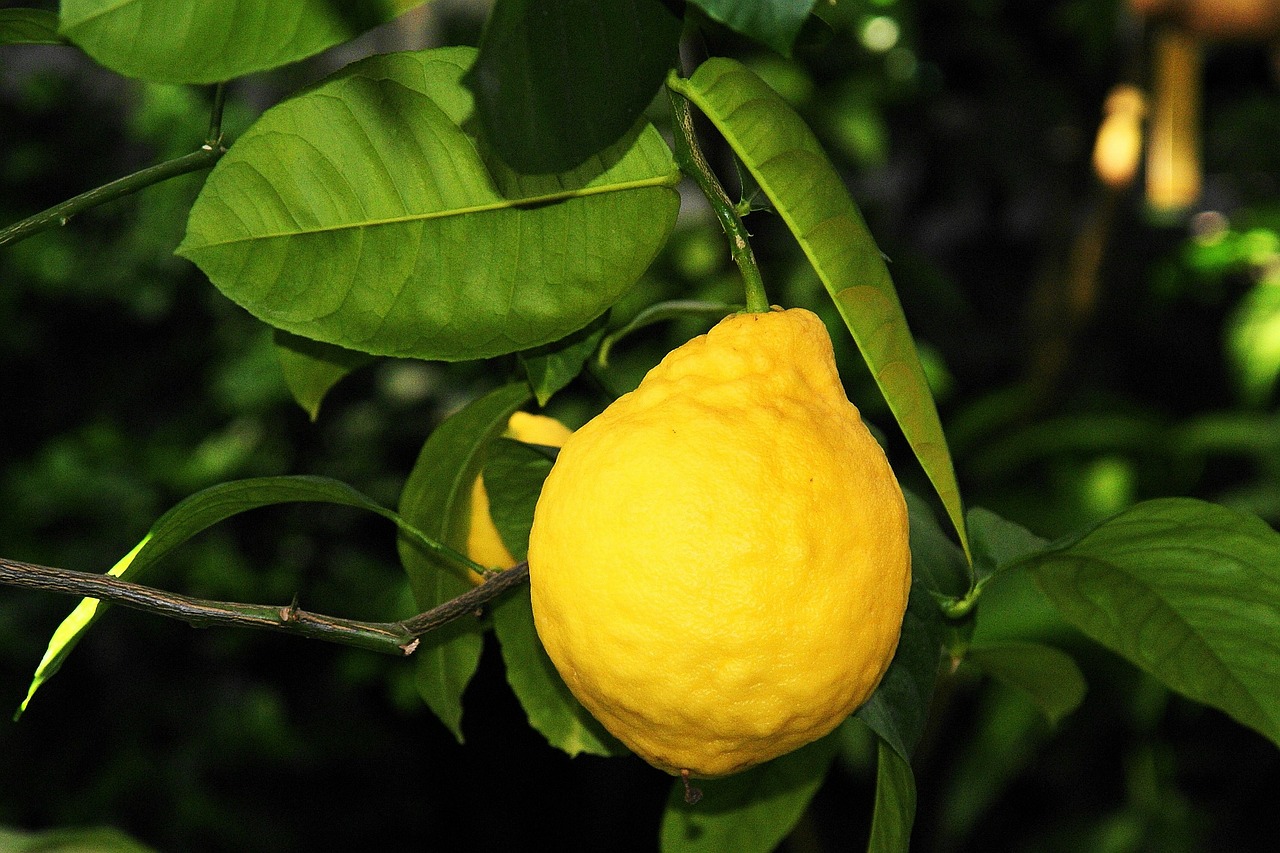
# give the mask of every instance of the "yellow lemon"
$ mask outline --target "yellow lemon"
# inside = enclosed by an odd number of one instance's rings
[[[777,309],[768,313],[735,315],[669,354],[634,391],[621,397],[566,441],[539,497],[528,550],[534,623],[548,654],[574,695],[606,728],[649,763],[673,774],[710,777],[734,773],[807,744],[831,731],[873,692],[895,652],[910,587],[907,511],[902,493],[881,449],[842,390],[827,329],[811,311]]]
[[[476,478],[472,488],[470,524],[466,546],[467,554],[473,561],[490,568],[509,568],[517,562],[503,542],[491,518],[488,495],[482,475]],[[561,447],[572,432],[559,421],[547,416],[528,413],[520,411],[513,414],[509,420],[505,436],[527,443]],[[478,583],[482,579],[476,575],[473,580]]]

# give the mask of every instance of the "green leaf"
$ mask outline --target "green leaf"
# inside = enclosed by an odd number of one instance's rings
[[[284,5],[275,0],[238,0],[233,8],[200,0],[61,0],[61,33],[101,64],[122,75],[160,82],[185,83],[214,83],[298,61],[346,40],[419,4],[423,0],[364,0],[338,3],[333,0],[294,0]]]
[[[670,300],[649,305],[624,326],[608,334],[601,343],[597,360],[601,367],[607,367],[609,353],[618,342],[641,329],[660,322],[687,317],[703,317],[714,320],[718,320],[743,308],[741,304],[736,305],[718,302],[691,300]]]
[[[943,628],[938,607],[932,597],[919,582],[913,582],[897,651],[876,692],[855,713],[855,717],[867,725],[884,741],[890,744],[905,760],[909,760],[923,733],[935,685],[941,654]]]
[[[629,754],[629,750],[615,738],[579,703],[565,684],[544,650],[535,630],[528,587],[508,595],[492,608],[495,632],[500,643],[508,681],[528,717],[530,725],[544,736],[552,746],[572,756],[584,753],[601,756],[617,756]]]
[[[603,338],[605,330],[604,315],[599,320],[557,342],[521,353],[519,359],[540,406],[545,406],[552,396],[576,378]]]
[[[869,853],[906,853],[909,849],[916,807],[916,791],[913,772],[909,761],[884,740],[880,740],[877,747],[878,763],[875,800],[868,849]]]
[[[477,114],[498,155],[516,170],[528,174],[566,171],[618,141],[636,123],[653,99],[667,71],[675,65],[682,22],[661,0],[497,0],[489,17],[474,67],[465,82],[475,93]]]
[[[815,4],[814,0],[691,0],[692,4],[702,9],[710,17],[749,37],[753,38],[785,56],[789,56],[796,37]]]
[[[1221,710],[1280,745],[1280,595],[1280,536],[1260,519],[1200,501],[1176,498],[1143,502],[1105,522],[1084,535],[1026,560],[1044,592],[1065,618],[1093,638],[1185,696]]]
[[[695,781],[703,796],[696,804],[686,803],[683,783],[677,781],[669,795],[660,830],[661,850],[665,853],[721,853],[728,850],[738,853],[769,853],[786,837],[801,817],[825,778],[838,747],[837,734],[833,733],[798,750],[746,771],[726,777]]]
[[[151,853],[153,849],[142,844],[119,830],[109,827],[90,828],[58,829],[35,833],[21,832],[0,827],[0,850],[4,853]]]
[[[967,523],[973,550],[973,564],[977,580],[981,581],[992,575],[999,569],[1013,564],[1024,558],[1044,549],[1049,541],[1032,533],[1020,525],[981,507],[975,507],[967,513]]]
[[[295,400],[313,422],[317,419],[322,399],[334,385],[352,371],[373,361],[372,356],[311,340],[277,329],[273,332],[276,352],[286,384]]]
[[[212,486],[186,498],[160,517],[141,541],[108,571],[109,576],[135,579],[160,559],[197,534],[230,517],[254,509],[283,503],[318,502],[345,505],[373,512],[393,521],[403,528],[403,522],[395,513],[381,506],[346,484],[326,478],[305,476],[281,476],[240,480]],[[56,629],[15,718],[24,712],[38,688],[58,671],[67,657],[89,628],[107,609],[108,605],[96,599],[86,597]]]
[[[349,67],[325,83],[268,110],[215,166],[193,207],[180,254],[195,262],[224,294],[270,325],[316,340],[375,354],[449,360],[476,359],[530,348],[562,338],[598,317],[637,280],[664,243],[678,211],[678,171],[660,134],[647,124],[570,173],[523,177],[494,161],[462,128],[471,120],[471,96],[459,81],[475,54],[469,47],[373,56]]]
[[[909,512],[912,577],[928,591],[941,596],[958,597],[965,595],[969,588],[969,565],[960,549],[939,524],[933,510],[927,501],[909,490],[903,489]]]
[[[0,9],[0,44],[63,44],[66,40],[59,35],[58,30],[59,23],[57,14],[46,10],[21,8]]]
[[[713,58],[703,63],[688,81],[669,76],[668,85],[688,98],[710,119],[755,178],[800,245],[834,301],[900,427],[937,492],[968,554],[962,503],[954,469],[933,398],[886,265],[840,177],[804,120],[775,92],[747,67],[731,59]]]
[[[508,551],[518,560],[526,559],[529,534],[537,501],[543,484],[552,467],[553,461],[544,453],[532,446],[510,439],[498,438],[490,445],[484,469],[484,478],[490,503],[490,515]]]
[[[965,660],[999,681],[1026,694],[1051,724],[1056,726],[1059,721],[1078,707],[1083,700],[1087,687],[1083,674],[1071,656],[1053,647],[1032,643],[1012,643],[995,645],[974,645],[969,648]]]
[[[473,483],[482,471],[485,447],[505,430],[511,414],[530,399],[528,387],[522,383],[503,386],[469,404],[436,427],[424,444],[402,492],[399,508],[402,517],[428,536],[459,550],[464,549],[469,528],[470,497]],[[414,656],[419,660],[415,683],[425,702],[461,743],[462,694],[478,666],[482,647],[482,632],[477,624],[469,620],[457,620],[426,635]],[[441,558],[403,535],[397,545],[419,609],[426,610],[467,591],[471,586],[448,570]]]

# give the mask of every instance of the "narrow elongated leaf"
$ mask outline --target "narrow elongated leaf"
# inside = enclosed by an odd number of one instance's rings
[[[704,796],[695,804],[686,803],[683,784],[677,781],[669,795],[660,830],[661,850],[665,853],[720,853],[727,850],[736,853],[771,853],[797,823],[825,778],[837,750],[837,735],[833,733],[807,746],[741,773],[722,778],[694,781]]]
[[[566,171],[616,142],[635,124],[658,90],[667,71],[675,65],[682,20],[659,0],[496,0],[479,47],[479,55],[467,82],[476,95],[477,114],[499,156],[518,171],[533,174]]]
[[[869,853],[908,853],[916,806],[916,791],[913,772],[909,761],[884,740],[880,740],[877,747],[878,763],[875,801],[868,847]]]
[[[803,120],[778,94],[745,66],[731,59],[713,58],[703,63],[689,80],[670,77],[668,84],[691,100],[710,119],[754,177],[800,245],[834,301],[898,423],[937,492],[968,554],[963,508],[954,469],[929,386],[884,259],[838,173]]]
[[[160,82],[187,83],[214,83],[298,61],[351,38],[419,4],[424,0],[342,0],[292,0],[288,4],[272,0],[237,0],[233,8],[200,0],[61,0],[61,32],[101,64],[123,75]]]
[[[1075,540],[1025,560],[1044,591],[1065,618],[1087,634],[1184,695],[1221,710],[1280,745],[1280,603],[1280,536],[1260,519],[1211,504],[1189,499],[1164,499],[1140,503]]]
[[[512,413],[531,398],[528,387],[522,384],[506,385],[476,400],[440,424],[427,439],[406,482],[399,505],[401,517],[432,538],[452,548],[466,549],[472,484],[482,471],[484,447],[504,430]],[[468,620],[457,620],[426,635],[414,656],[418,659],[417,688],[424,701],[461,742],[462,695],[478,665],[482,648],[482,635],[478,625]],[[470,587],[443,564],[441,558],[408,537],[401,537],[397,546],[419,608],[425,610],[465,592]]]
[[[521,177],[485,154],[462,128],[472,120],[471,95],[459,81],[476,54],[469,47],[373,56],[346,68],[333,79],[267,111],[215,166],[194,206],[179,253],[198,264],[222,292],[268,324],[310,338],[374,354],[450,360],[481,358],[546,344],[585,326],[632,286],[663,244],[678,211],[677,171],[667,146],[652,126],[638,126],[618,143],[570,173]]]
[[[372,361],[372,357],[366,354],[303,338],[276,329],[274,339],[277,355],[286,384],[295,400],[314,422],[317,418],[323,398],[334,385],[352,371]]]
[[[699,7],[712,18],[770,47],[784,56],[789,56],[795,39],[814,5],[814,0],[690,0],[694,5]]]
[[[909,760],[923,732],[936,680],[941,654],[942,627],[938,608],[932,597],[917,581],[912,587],[901,635],[895,656],[876,691],[855,713],[855,717],[867,725],[885,742],[889,743],[905,760]]]
[[[135,580],[156,562],[192,537],[223,520],[253,509],[284,503],[317,502],[345,505],[371,511],[402,525],[400,517],[344,483],[326,478],[303,476],[281,476],[249,479],[220,484],[190,495],[159,518],[141,542],[108,571],[108,575]],[[56,630],[17,714],[23,713],[40,686],[57,672],[73,648],[109,605],[96,599],[84,598]]]
[[[1012,643],[995,645],[976,645],[969,648],[965,660],[1005,684],[1021,691],[1028,696],[1052,726],[1078,707],[1084,698],[1087,687],[1083,674],[1071,656],[1053,647],[1031,643]]]
[[[506,596],[492,608],[495,632],[500,643],[508,681],[528,717],[530,725],[544,736],[552,746],[574,756],[583,753],[602,756],[628,755],[629,750],[608,732],[576,699],[561,678],[542,646],[535,630],[528,587]]]
[[[0,44],[58,44],[66,42],[58,33],[59,18],[55,13],[40,9],[14,8],[12,9],[0,9]]]

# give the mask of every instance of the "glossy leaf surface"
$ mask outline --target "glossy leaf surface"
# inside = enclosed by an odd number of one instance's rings
[[[354,64],[325,83],[272,108],[220,159],[193,207],[180,254],[197,263],[222,292],[268,324],[302,336],[369,353],[443,360],[478,359],[547,344],[587,325],[632,286],[662,246],[678,211],[677,171],[665,142],[651,126],[638,126],[615,145],[569,173],[522,177],[489,157],[463,127],[473,120],[471,93],[459,82],[476,54],[468,47],[375,56]]]

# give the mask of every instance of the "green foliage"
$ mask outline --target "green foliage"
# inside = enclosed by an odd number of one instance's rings
[[[628,289],[652,260],[673,225],[679,198],[671,187],[678,177],[668,149],[652,127],[640,127],[572,172],[541,176],[521,175],[486,159],[463,128],[473,115],[470,92],[459,82],[475,56],[468,48],[374,56],[348,67],[333,79],[268,111],[217,165],[195,205],[179,253],[197,263],[226,295],[275,327],[339,346],[377,354],[456,360],[498,355],[554,341],[586,325]]]
[[[277,329],[273,334],[276,351],[283,377],[293,397],[313,421],[317,420],[323,398],[334,385],[353,370],[365,365],[373,360],[370,355],[305,338]]]
[[[59,44],[65,42],[58,34],[59,19],[56,14],[45,10],[16,8],[14,9],[0,9],[0,44]]]
[[[54,830],[37,833],[18,832],[0,828],[0,849],[8,853],[148,853],[153,849],[112,828],[105,827],[92,829]]]

